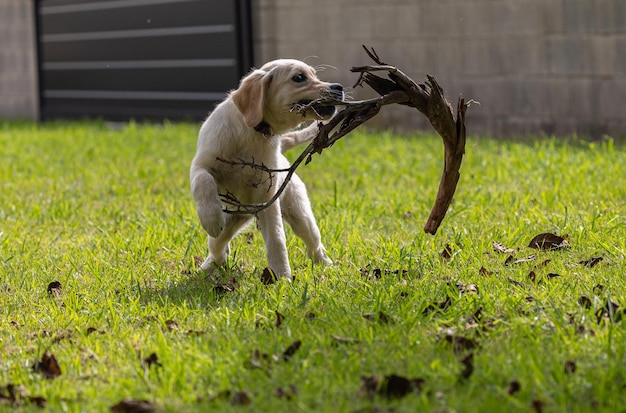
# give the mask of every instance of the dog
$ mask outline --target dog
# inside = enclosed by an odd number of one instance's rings
[[[282,59],[269,62],[243,77],[237,89],[230,92],[226,99],[218,105],[201,126],[197,144],[197,151],[190,168],[191,191],[197,207],[197,212],[201,225],[208,234],[209,255],[201,265],[201,269],[209,273],[223,265],[228,254],[230,241],[251,222],[254,216],[228,213],[226,204],[221,201],[224,195],[243,204],[261,204],[271,199],[283,182],[286,174],[281,172],[271,174],[256,165],[272,169],[287,169],[291,165],[282,153],[299,144],[312,140],[319,131],[318,121],[328,121],[336,112],[335,106],[318,105],[302,111],[293,109],[309,104],[320,97],[344,98],[342,84],[320,81],[314,68],[301,61],[290,59]],[[256,214],[259,228],[265,243],[268,266],[276,276],[291,280],[292,274],[288,258],[283,219],[289,224],[295,234],[304,241],[308,255],[315,263],[332,264],[326,253],[312,210],[305,185],[297,175],[293,174],[284,191],[276,201]],[[304,129],[296,129],[307,120],[314,122]]]

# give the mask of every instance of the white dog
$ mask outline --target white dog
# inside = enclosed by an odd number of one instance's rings
[[[207,272],[223,264],[228,253],[230,240],[252,220],[252,216],[226,213],[220,195],[234,197],[242,204],[259,204],[270,200],[284,179],[285,173],[276,173],[271,176],[266,171],[249,166],[255,164],[274,169],[289,168],[289,162],[281,153],[294,146],[312,140],[318,133],[317,122],[302,130],[294,130],[303,122],[309,120],[328,120],[335,114],[335,106],[317,106],[303,113],[292,109],[298,105],[302,105],[324,96],[343,98],[343,86],[320,81],[312,67],[298,60],[282,59],[270,62],[245,76],[238,87],[211,113],[200,129],[197,150],[190,169],[191,187],[201,224],[208,234],[209,256],[200,267]],[[304,183],[294,174],[279,199],[267,208],[257,213],[259,225],[266,247],[268,265],[276,275],[290,279],[291,274],[282,217],[305,243],[308,255],[317,263],[333,263],[326,255]]]

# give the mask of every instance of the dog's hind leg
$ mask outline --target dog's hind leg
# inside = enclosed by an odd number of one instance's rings
[[[225,221],[225,225],[221,233],[216,237],[209,236],[208,241],[209,255],[201,265],[202,269],[210,273],[215,270],[215,267],[223,265],[229,252],[229,244],[232,238],[240,232],[245,226],[251,222],[253,216],[243,215],[227,215]]]
[[[326,256],[324,245],[321,242],[321,235],[311,208],[305,185],[295,173],[281,197],[281,206],[283,217],[290,226],[295,234],[303,240],[306,246],[307,254],[315,263],[332,264],[332,260]]]
[[[275,202],[268,207],[257,214],[260,228],[266,247],[268,265],[277,276],[291,279],[291,269],[289,263],[284,228],[281,216],[281,206],[279,202]]]

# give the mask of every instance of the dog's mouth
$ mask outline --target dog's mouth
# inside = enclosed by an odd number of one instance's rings
[[[319,104],[310,105],[313,101],[313,100],[302,100],[297,103],[297,106],[304,107],[308,106],[308,110],[312,110],[316,117],[322,119],[327,119],[333,116],[335,112],[335,105]]]

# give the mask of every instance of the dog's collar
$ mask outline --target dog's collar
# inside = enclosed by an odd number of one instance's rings
[[[260,133],[265,137],[267,138],[273,135],[271,126],[265,121],[263,119],[259,124],[254,127],[254,130]]]

